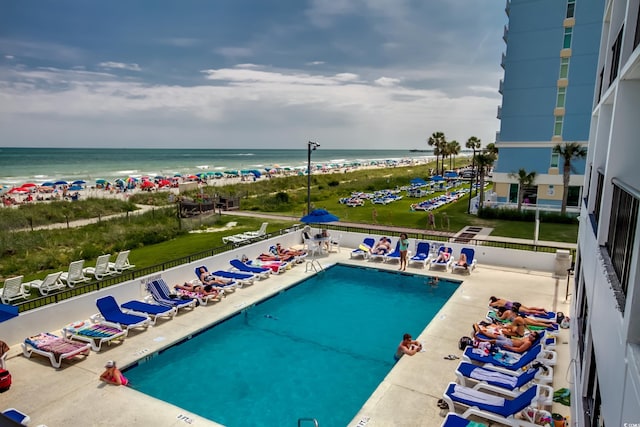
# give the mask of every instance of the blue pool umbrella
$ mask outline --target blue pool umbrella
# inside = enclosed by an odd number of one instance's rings
[[[324,209],[316,209],[312,211],[307,215],[304,216],[299,220],[304,223],[327,223],[332,222],[339,221],[338,217],[330,213]]]
[[[443,181],[444,179],[443,177],[439,175],[434,175],[436,176],[431,177],[431,180],[436,182]]]

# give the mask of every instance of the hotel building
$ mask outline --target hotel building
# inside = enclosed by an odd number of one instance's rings
[[[563,162],[559,155],[552,152],[553,147],[564,142],[577,142],[586,146],[588,142],[601,25],[604,0],[509,0],[506,6],[508,25],[503,29],[506,48],[501,64],[504,69],[504,78],[500,83],[499,90],[502,95],[502,104],[498,109],[498,117],[501,121],[500,131],[495,140],[500,155],[494,167],[493,180],[498,203],[517,203],[519,184],[514,176],[522,167],[527,173],[536,171],[535,184],[525,190],[525,196],[531,204],[553,209],[561,207],[563,190]],[[568,206],[577,209],[581,197],[585,166],[585,159],[572,160],[573,171],[569,181]]]
[[[580,206],[580,223],[575,271],[571,341],[573,386],[572,393],[572,424],[579,426],[639,426],[640,422],[640,237],[638,232],[640,189],[640,19],[640,0],[606,0],[604,5],[597,71],[584,184],[584,194]],[[576,11],[586,2],[580,1]]]

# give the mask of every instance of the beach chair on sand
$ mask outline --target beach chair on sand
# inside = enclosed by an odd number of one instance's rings
[[[33,353],[47,357],[54,368],[59,368],[64,360],[80,355],[89,356],[91,349],[91,345],[87,343],[80,343],[66,339],[50,333],[45,332],[25,339],[22,345],[23,355],[29,359]]]
[[[17,276],[5,280],[4,285],[0,299],[3,304],[9,304],[14,301],[28,298],[30,293],[29,291],[22,282],[24,276]]]
[[[36,287],[42,296],[46,295],[51,292],[65,288],[67,286],[60,279],[62,272],[51,273],[49,274],[42,280],[34,280],[25,284],[25,287],[29,290]]]
[[[110,254],[106,254],[98,257],[96,263],[95,267],[88,267],[83,269],[83,273],[94,276],[96,280],[100,280],[105,277],[106,277],[111,275],[115,273],[109,270],[109,264]]]
[[[130,251],[128,250],[119,252],[117,256],[115,262],[109,262],[108,267],[109,271],[113,274],[119,274],[126,270],[131,269],[135,267],[135,265],[130,264],[128,257],[129,257]]]
[[[79,283],[90,282],[88,281],[92,280],[84,275],[84,260],[72,261],[69,266],[68,271],[61,274],[60,279],[64,282],[70,287],[72,287]]]
[[[197,299],[179,299],[176,295],[172,295],[168,286],[164,280],[161,278],[156,280],[152,281],[147,284],[146,288],[150,295],[151,300],[161,305],[179,308],[196,308]]]

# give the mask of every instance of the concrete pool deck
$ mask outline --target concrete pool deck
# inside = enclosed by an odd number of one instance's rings
[[[63,362],[62,368],[57,370],[50,366],[48,359],[35,355],[31,359],[23,358],[19,344],[11,347],[6,365],[13,377],[12,389],[0,395],[2,409],[13,407],[31,416],[31,426],[43,424],[49,427],[77,425],[90,426],[216,426],[220,425],[172,405],[147,396],[131,388],[110,386],[100,382],[98,378],[107,360],[115,360],[120,367],[125,367],[177,341],[231,315],[237,311],[308,277],[311,273],[305,272],[305,264],[301,264],[281,275],[276,275],[235,292],[219,303],[198,307],[192,312],[184,311],[171,321],[159,320],[157,325],[146,331],[132,331],[124,342],[105,347],[100,353],[92,352],[89,357]],[[564,300],[565,279],[554,279],[551,273],[494,267],[480,264],[469,276],[409,267],[407,272],[464,280],[459,288],[424,331],[409,331],[426,344],[426,351],[411,357],[404,356],[371,395],[349,426],[440,426],[444,415],[436,404],[449,382],[455,381],[454,371],[459,361],[442,359],[448,354],[461,355],[458,345],[459,337],[471,334],[471,325],[486,316],[488,297],[494,295],[568,313],[570,304]],[[557,346],[558,362],[554,369],[553,389],[567,387],[569,359],[568,330],[561,330]],[[350,248],[343,248],[342,252],[319,258],[322,265],[341,263],[371,266],[383,269],[397,269],[397,265],[349,259]],[[570,408],[554,404],[553,411],[567,415]],[[295,426],[298,419],[314,414],[292,415],[291,426]],[[211,404],[225,404],[213,396]],[[199,373],[194,366],[194,376]]]

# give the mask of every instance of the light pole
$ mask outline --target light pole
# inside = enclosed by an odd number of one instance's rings
[[[308,215],[310,213],[311,203],[310,199],[311,185],[311,152],[317,149],[320,145],[318,142],[308,141],[308,160],[307,175],[308,179],[307,194],[307,210],[306,214]]]

